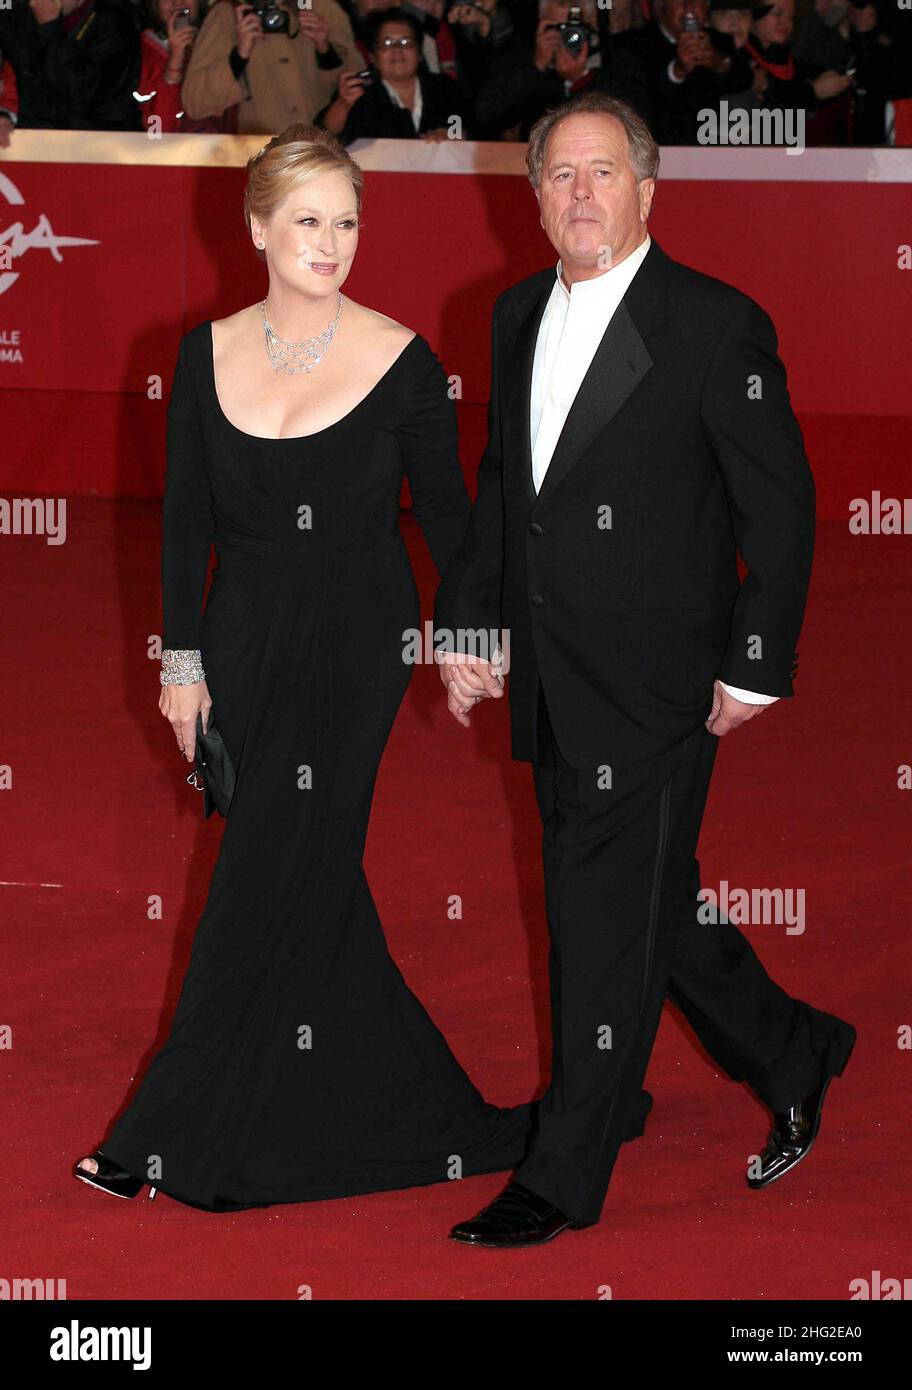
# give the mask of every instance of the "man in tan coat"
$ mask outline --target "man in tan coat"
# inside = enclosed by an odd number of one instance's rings
[[[285,0],[276,7],[288,13],[288,32],[263,32],[260,17],[249,4],[234,5],[231,0],[217,0],[207,15],[195,40],[182,89],[185,112],[194,120],[217,115],[237,106],[237,132],[275,135],[294,122],[308,123],[331,100],[342,71],[360,70],[365,64],[355,44],[348,18],[336,0],[308,0],[307,7],[297,8],[292,0]]]

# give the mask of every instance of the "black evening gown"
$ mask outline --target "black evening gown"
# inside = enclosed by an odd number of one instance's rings
[[[162,567],[165,648],[200,649],[217,722],[237,772],[236,789],[170,1034],[102,1148],[120,1166],[178,1199],[209,1210],[312,1200],[425,1184],[515,1167],[526,1151],[535,1107],[498,1108],[484,1101],[392,961],[361,862],[377,768],[412,669],[403,659],[403,632],[419,626],[419,597],[397,520],[402,477],[408,477],[415,514],[440,572],[461,545],[470,506],[458,462],[455,412],[442,366],[422,336],[414,336],[371,392],[344,419],[307,437],[270,440],[248,435],[227,421],[216,395],[209,322],[188,331],[181,343],[169,409]],[[209,548],[214,539],[219,562],[201,615]]]

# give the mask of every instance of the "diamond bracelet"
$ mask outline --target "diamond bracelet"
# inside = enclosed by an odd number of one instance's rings
[[[163,649],[162,653],[160,681],[163,686],[176,685],[188,685],[206,680],[201,662],[201,653],[200,649],[186,650]]]

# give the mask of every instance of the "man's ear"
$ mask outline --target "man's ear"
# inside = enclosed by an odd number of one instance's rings
[[[644,223],[647,222],[650,214],[652,202],[655,190],[656,182],[653,178],[642,179],[639,185],[639,193],[640,213],[641,219]]]

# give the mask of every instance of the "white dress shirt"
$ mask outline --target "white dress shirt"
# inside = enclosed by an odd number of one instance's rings
[[[593,278],[574,283],[568,291],[563,281],[561,261],[557,264],[555,282],[540,324],[534,355],[530,400],[530,436],[532,451],[532,475],[535,492],[539,492],[568,414],[605,331],[649,250],[651,240],[648,236],[624,259]],[[752,704],[766,704],[779,698],[722,684],[735,699]]]
[[[383,79],[383,84],[394,105],[400,108],[409,110],[416,133],[420,131],[423,107],[423,96],[420,82],[416,74],[414,104],[412,108],[407,108],[395,88]]]

